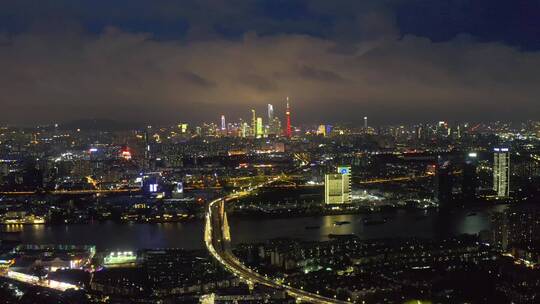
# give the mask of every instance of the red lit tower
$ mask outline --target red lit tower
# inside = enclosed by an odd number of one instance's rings
[[[286,137],[290,138],[292,134],[291,128],[290,109],[289,101],[289,97],[287,97],[286,112],[285,111],[286,119],[286,124],[284,132]]]

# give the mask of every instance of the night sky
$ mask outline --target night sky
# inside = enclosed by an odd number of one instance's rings
[[[292,99],[293,123],[359,122],[366,114],[374,124],[440,120],[468,121],[537,119],[540,114],[540,1],[458,0],[454,1],[412,0],[273,0],[259,1],[237,0],[88,0],[52,0],[48,1],[2,0],[0,6],[0,122],[24,125],[94,118],[112,119],[127,122],[153,123],[217,121],[222,113],[230,119],[249,118],[251,108],[263,112],[267,103],[273,103],[277,113],[282,114],[286,95]]]

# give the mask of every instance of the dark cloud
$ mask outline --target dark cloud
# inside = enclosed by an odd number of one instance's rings
[[[309,66],[304,65],[304,66],[299,67],[299,75],[303,78],[310,80],[322,81],[323,82],[345,82],[346,80],[337,73],[335,72],[317,68]]]
[[[482,41],[495,41],[531,50],[540,50],[540,1],[518,0],[513,1],[499,0],[468,0],[434,1],[413,0],[400,3],[394,7],[394,14],[396,18],[396,23],[402,33],[427,37],[434,41],[447,41],[461,34],[466,33],[473,36]]]
[[[243,84],[249,89],[252,89],[258,92],[263,92],[261,93],[274,91],[277,89],[277,85],[266,77],[262,75],[252,74],[243,74],[238,77],[238,83]]]
[[[346,0],[340,1],[312,0],[265,1],[225,0],[88,1],[80,0],[37,1],[19,0],[1,2],[0,12],[0,102],[3,107],[0,116],[3,121],[26,124],[93,117],[146,122],[198,121],[212,119],[223,113],[232,117],[249,117],[249,108],[262,109],[266,103],[274,103],[278,112],[282,109],[285,96],[291,96],[295,121],[311,122],[352,121],[367,115],[380,122],[447,119],[456,120],[479,120],[497,118],[530,118],[540,114],[538,104],[540,73],[540,54],[534,48],[539,28],[531,18],[537,6],[533,5],[525,13],[523,3],[500,10],[494,3],[487,5],[488,13],[469,0],[440,2],[387,0],[369,1]],[[496,27],[492,15],[507,26],[503,32]],[[516,24],[521,11],[523,24]]]
[[[161,40],[231,38],[240,38],[246,33],[252,31],[262,35],[289,34],[302,34],[346,43],[351,41],[376,40],[384,36],[416,35],[429,38],[434,41],[448,41],[463,33],[472,35],[482,41],[501,42],[527,49],[540,49],[540,2],[523,0],[510,1],[502,0],[462,0],[440,1],[410,0],[340,0],[336,1],[320,0],[170,0],[118,0],[114,1],[72,0],[39,1],[29,0],[5,0],[0,3],[0,29],[9,33],[21,33],[31,31],[50,31],[69,27],[99,33],[105,28],[112,26],[127,32],[145,32],[153,34],[153,38]]]
[[[213,87],[216,86],[216,83],[210,80],[208,80],[192,72],[187,71],[182,73],[183,76],[185,80],[194,84],[208,89]]]
[[[86,36],[51,37],[31,34],[19,34],[0,48],[0,86],[1,119],[14,123],[26,123],[94,117],[141,121],[156,121],[201,120],[216,117],[222,112],[233,117],[248,117],[250,108],[263,108],[265,103],[274,103],[279,111],[286,95],[291,96],[296,121],[315,122],[321,121],[354,120],[360,115],[375,116],[379,121],[443,119],[485,119],[495,117],[521,118],[539,114],[538,106],[540,53],[525,52],[497,43],[479,43],[468,36],[442,43],[433,43],[428,39],[408,36],[395,40],[358,42],[354,52],[342,53],[330,52],[338,43],[326,39],[292,35],[270,36],[261,37],[251,34],[238,42],[221,39],[186,43],[154,40],[149,35],[128,33],[113,28],[96,37]]]

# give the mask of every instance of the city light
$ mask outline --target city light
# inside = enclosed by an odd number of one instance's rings
[[[117,1],[10,1],[2,6],[0,33],[1,99],[0,124],[0,303],[173,303],[304,303],[327,304],[364,303],[412,304],[449,303],[537,303],[540,298],[540,94],[540,6],[528,0],[503,5],[497,1],[232,1],[138,1],[129,7]]]

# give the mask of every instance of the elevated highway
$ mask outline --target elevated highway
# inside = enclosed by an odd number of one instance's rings
[[[344,301],[329,298],[316,294],[286,285],[258,273],[245,266],[232,252],[230,243],[231,237],[225,207],[226,203],[247,195],[259,188],[269,185],[279,179],[279,177],[275,177],[269,180],[240,193],[234,193],[210,202],[207,208],[204,236],[206,246],[211,255],[227,270],[251,286],[258,284],[278,290],[283,291],[300,302],[314,303],[319,304],[340,303],[349,303]]]

